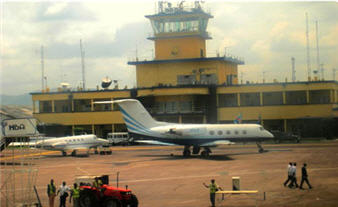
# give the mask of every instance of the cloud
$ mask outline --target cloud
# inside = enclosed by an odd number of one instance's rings
[[[36,14],[36,15],[33,20],[36,21],[93,21],[97,18],[95,18],[95,14],[84,7],[83,3],[79,2],[73,2],[69,3],[65,2],[44,2],[40,4],[39,5]]]

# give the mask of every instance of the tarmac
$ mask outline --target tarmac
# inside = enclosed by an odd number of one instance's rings
[[[268,151],[264,153],[258,153],[256,145],[238,145],[224,146],[212,149],[213,152],[209,158],[202,158],[198,156],[187,158],[182,157],[183,147],[145,146],[112,147],[113,155],[99,155],[91,153],[89,157],[85,157],[85,152],[80,152],[78,157],[63,157],[60,152],[46,151],[35,152],[25,156],[37,157],[34,162],[34,166],[38,169],[38,177],[36,183],[37,188],[43,207],[48,206],[48,198],[46,194],[46,187],[52,177],[58,186],[64,181],[71,187],[76,176],[85,175],[102,175],[106,174],[110,176],[110,184],[116,186],[116,177],[119,172],[119,186],[123,188],[126,184],[137,196],[141,207],[206,207],[210,206],[208,189],[204,187],[203,183],[209,184],[210,179],[215,179],[217,184],[225,190],[232,190],[232,177],[236,176],[240,177],[240,184],[241,190],[258,190],[258,194],[248,195],[226,195],[224,199],[219,195],[216,200],[216,206],[330,206],[338,206],[338,141],[326,141],[317,143],[285,144],[276,144],[262,145]],[[283,184],[287,177],[287,166],[289,162],[298,162],[297,170],[298,184],[300,180],[301,168],[305,161],[308,165],[309,181],[314,188],[310,190],[305,183],[305,190],[285,188]],[[18,152],[14,158],[6,154],[0,158],[2,163],[21,159]],[[60,200],[56,199],[55,206],[59,205]],[[13,167],[1,165],[2,169]],[[67,201],[67,207],[71,205]]]

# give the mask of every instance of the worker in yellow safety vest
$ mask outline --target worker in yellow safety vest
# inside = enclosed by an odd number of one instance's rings
[[[210,192],[210,199],[212,206],[213,207],[215,207],[215,197],[216,193],[218,190],[222,190],[222,188],[217,186],[217,184],[216,184],[214,179],[212,179],[210,184],[208,185],[207,186],[204,182],[203,185],[207,188],[209,188]]]
[[[95,181],[93,183],[93,187],[97,188],[101,188],[102,184],[101,178],[100,180],[98,177],[95,177]]]
[[[70,202],[70,204],[73,197],[73,207],[80,207],[79,201],[80,193],[80,189],[77,184],[78,183],[74,183],[74,185],[73,189],[71,189]]]
[[[49,207],[54,207],[54,202],[56,195],[56,188],[54,184],[54,180],[52,178],[50,181],[50,184],[47,185],[47,193],[49,200]]]

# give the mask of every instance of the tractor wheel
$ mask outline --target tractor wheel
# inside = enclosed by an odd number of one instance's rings
[[[111,200],[106,201],[104,207],[120,207],[121,206],[119,202],[116,200],[111,199]]]
[[[130,207],[138,207],[138,201],[137,197],[133,194],[131,196]]]
[[[96,206],[97,202],[95,196],[92,192],[88,191],[83,191],[83,193],[82,191],[79,199],[80,207],[92,207]]]

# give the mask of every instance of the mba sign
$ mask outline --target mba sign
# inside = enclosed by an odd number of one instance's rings
[[[24,118],[22,119],[9,119],[3,120],[2,125],[2,129],[4,136],[28,136],[37,135],[38,133],[37,129],[36,128],[36,123],[37,123],[36,119],[32,118]]]

